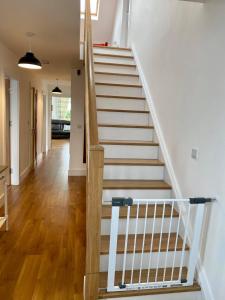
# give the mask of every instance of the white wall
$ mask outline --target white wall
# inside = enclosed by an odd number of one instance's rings
[[[117,8],[115,18],[114,28],[113,33],[112,40],[112,44],[116,46],[119,46],[121,42],[122,27],[123,11],[123,0],[118,0],[117,3]]]
[[[31,136],[30,119],[31,115],[30,110],[30,105],[31,101],[30,96],[30,87],[33,86],[39,89],[39,93],[41,93],[42,87],[40,80],[38,80],[35,74],[31,71],[25,71],[20,69],[17,65],[18,57],[11,51],[0,41],[0,164],[5,164],[6,160],[5,145],[6,145],[5,116],[5,91],[4,80],[6,76],[11,79],[17,80],[19,85],[19,106],[20,110],[19,115],[20,115],[19,122],[20,126],[19,131],[19,162],[20,176],[22,179],[29,169],[31,164],[30,157],[30,142]],[[40,97],[39,99],[40,103],[42,100]]]
[[[71,79],[71,122],[70,145],[70,155],[69,172],[69,176],[81,176],[86,175],[86,166],[83,162],[84,132],[84,106],[85,102],[84,97],[84,70],[85,69],[81,68],[81,73],[79,76],[76,69],[72,70]]]
[[[92,20],[92,34],[93,42],[96,43],[102,43],[107,42],[111,43],[114,23],[117,1],[121,1],[119,0],[101,0],[100,3],[99,16],[98,20]],[[82,18],[81,22],[80,31],[80,40],[83,41],[84,39],[84,22]]]
[[[203,4],[190,1],[166,0],[132,0],[131,39],[141,63],[145,78],[148,83],[167,147],[180,188],[184,197],[197,196],[218,196],[218,202],[212,204],[212,208],[209,214],[209,225],[207,229],[207,241],[203,244],[201,257],[203,264],[201,271],[201,279],[205,289],[206,299],[222,300],[225,296],[225,261],[224,257],[225,241],[224,219],[225,213],[225,101],[225,1],[218,0],[208,1]],[[199,160],[191,160],[191,150],[194,146],[199,149]]]
[[[112,44],[116,46],[123,47],[127,47],[127,41],[128,35],[127,37],[128,23],[128,18],[129,4],[129,0],[118,0],[117,3],[117,8],[115,18],[113,34],[112,40]]]

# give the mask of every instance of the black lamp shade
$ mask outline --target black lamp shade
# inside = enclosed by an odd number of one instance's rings
[[[41,69],[42,67],[41,62],[36,58],[32,52],[28,52],[24,55],[26,56],[21,57],[18,63],[18,66],[22,68],[33,69]]]
[[[57,85],[52,91],[53,94],[62,94],[62,91]]]

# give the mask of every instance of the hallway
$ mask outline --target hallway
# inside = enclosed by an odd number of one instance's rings
[[[0,232],[0,299],[9,300],[71,300],[82,299],[85,253],[85,177],[67,177],[69,154],[69,144],[57,142],[40,165],[25,180],[20,187],[9,187],[9,233]]]

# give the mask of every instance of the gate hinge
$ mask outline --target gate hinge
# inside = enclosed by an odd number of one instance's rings
[[[196,198],[190,198],[190,204],[203,204],[208,203],[213,201],[213,200],[212,198],[208,198],[198,197]]]
[[[181,279],[181,282],[182,284],[187,283],[187,279]]]
[[[126,284],[124,283],[125,284],[120,283],[119,286],[120,289],[125,289],[126,288]]]
[[[116,207],[120,206],[118,207],[123,206],[132,206],[133,204],[133,199],[131,198],[126,198],[114,197],[116,198],[112,198],[112,206],[118,206]]]

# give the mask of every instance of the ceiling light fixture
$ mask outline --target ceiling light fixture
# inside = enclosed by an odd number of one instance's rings
[[[52,91],[52,93],[58,95],[62,94],[62,90],[58,87],[58,79],[56,79],[57,85],[56,86]]]
[[[35,56],[31,49],[31,38],[36,34],[29,32],[25,34],[28,37],[29,41],[29,49],[30,49],[24,56],[19,59],[18,66],[22,68],[30,69],[34,69],[37,70],[42,68],[42,64],[41,63]]]

